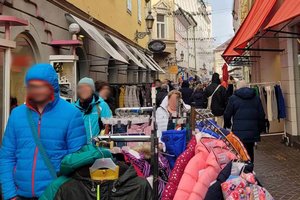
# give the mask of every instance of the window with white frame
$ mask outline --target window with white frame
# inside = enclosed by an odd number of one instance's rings
[[[130,14],[132,11],[132,0],[127,0],[127,10]]]
[[[161,39],[165,39],[166,37],[166,20],[165,15],[161,14],[157,14],[157,38]]]
[[[137,0],[138,10],[138,22],[141,23],[142,19],[142,5],[140,4],[142,4],[141,1],[142,0]]]

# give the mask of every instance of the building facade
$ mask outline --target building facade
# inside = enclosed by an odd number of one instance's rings
[[[128,83],[151,82],[160,68],[151,57],[151,53],[146,49],[149,39],[149,32],[146,28],[145,19],[147,15],[147,1],[141,0],[133,1],[118,1],[113,3],[109,0],[99,1],[99,5],[95,7],[95,1],[79,1],[41,0],[37,1],[25,0],[13,1],[5,0],[0,2],[0,20],[2,25],[0,34],[1,42],[0,61],[2,65],[0,72],[3,78],[0,86],[1,106],[0,125],[3,130],[11,109],[25,102],[24,78],[27,68],[35,63],[45,62],[53,64],[60,78],[60,83],[66,94],[66,99],[72,101],[76,98],[75,90],[77,81],[82,77],[89,76],[96,80],[107,81],[111,83]],[[146,32],[145,37],[137,40],[136,32]]]
[[[177,64],[176,51],[175,28],[175,19],[173,14],[175,10],[174,0],[151,0],[152,8],[152,13],[154,16],[155,20],[153,28],[152,36],[151,40],[158,40],[163,42],[166,46],[164,52],[154,53],[154,59],[167,73],[164,74],[160,73],[159,76],[160,79],[168,79],[173,81],[177,81]]]
[[[207,4],[202,0],[175,0],[176,4],[181,7],[192,15],[197,23],[197,27],[195,29],[195,36],[188,40],[195,40],[196,52],[195,60],[198,75],[203,81],[207,81],[212,73],[213,69],[214,62],[213,49],[212,24],[211,11],[211,6]]]
[[[286,111],[287,115],[285,120],[281,121],[280,123],[276,122],[271,122],[271,132],[284,132],[288,135],[291,145],[299,145],[300,128],[299,124],[300,120],[300,82],[299,69],[300,48],[299,39],[292,37],[300,34],[300,22],[299,20],[300,10],[294,9],[299,12],[294,15],[296,16],[293,20],[285,19],[284,23],[279,23],[274,26],[270,27],[263,32],[265,37],[261,37],[250,47],[257,50],[255,51],[250,51],[248,55],[251,56],[255,56],[251,65],[251,83],[276,83],[280,85],[284,94]],[[266,27],[276,14],[277,12],[281,12],[281,7],[288,7],[286,6],[294,7],[295,5],[290,1],[281,1],[277,0],[271,10],[271,11],[263,21],[262,28]],[[239,1],[235,0],[235,5],[239,3],[241,5],[236,7],[234,18],[235,21],[240,21],[242,22],[246,12],[251,10],[251,6],[257,1]],[[271,30],[277,30],[278,34],[274,35]],[[287,13],[278,13],[283,17]]]
[[[196,61],[195,57],[196,53],[196,41],[191,39],[195,37],[195,29],[197,25],[196,21],[195,20],[192,15],[178,6],[176,6],[175,17],[175,38],[177,42],[176,43],[176,57],[178,65],[179,72],[178,74],[178,78],[180,78],[184,80],[186,80],[195,73],[192,73],[197,71],[196,66]]]

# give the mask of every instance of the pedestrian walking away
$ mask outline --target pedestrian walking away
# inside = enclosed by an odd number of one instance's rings
[[[214,73],[212,76],[212,80],[210,85],[205,88],[205,93],[208,98],[208,104],[209,108],[207,109],[211,109],[212,113],[216,118],[217,123],[222,127],[223,127],[224,123],[223,116],[227,103],[228,100],[226,92],[226,89],[222,86],[221,85],[220,77],[218,73]]]
[[[247,150],[252,162],[254,162],[254,143],[260,141],[260,135],[265,129],[264,121],[265,119],[265,114],[260,100],[258,96],[256,96],[255,90],[250,88],[246,85],[245,81],[239,81],[237,84],[237,91],[235,91],[234,95],[229,98],[229,102],[224,113],[225,128],[232,128],[233,133],[242,141],[244,145]]]
[[[190,105],[191,105],[191,101],[190,100],[192,99],[190,99],[193,93],[193,89],[190,88],[190,86],[189,82],[185,80],[185,82],[184,80],[181,86],[181,89],[179,91],[181,92],[182,96],[182,98],[185,104]]]

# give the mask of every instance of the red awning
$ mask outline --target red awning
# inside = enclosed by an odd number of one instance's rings
[[[266,29],[270,28],[292,19],[298,16],[300,16],[300,0],[285,0],[281,6],[275,14],[269,23],[265,28]]]
[[[276,2],[276,0],[256,0],[250,11],[244,21],[235,35],[222,55],[226,62],[231,61],[233,57],[241,56],[244,52],[244,50],[238,50],[235,48],[240,48],[242,49],[246,47],[248,42],[256,35],[259,30],[272,9]]]

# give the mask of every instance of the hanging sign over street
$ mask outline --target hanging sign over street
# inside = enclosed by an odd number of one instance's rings
[[[160,53],[164,51],[166,47],[166,45],[163,41],[159,40],[155,40],[151,41],[148,45],[148,49],[154,53]]]

